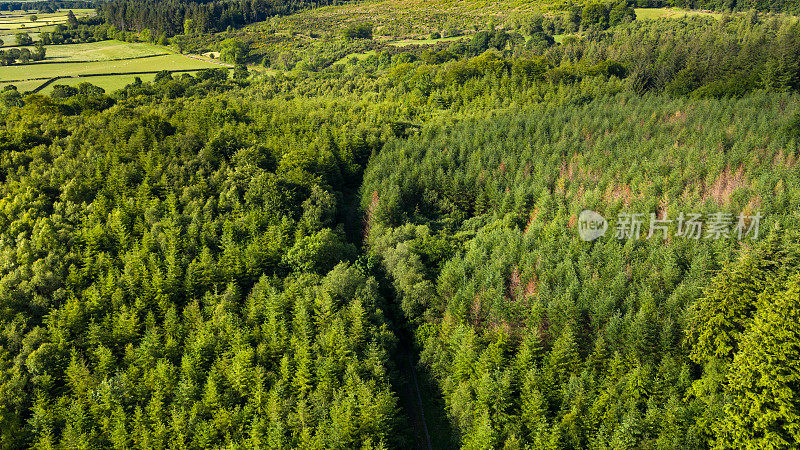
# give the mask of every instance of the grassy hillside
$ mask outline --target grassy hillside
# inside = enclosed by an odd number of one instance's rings
[[[499,26],[508,19],[530,13],[562,10],[568,3],[532,1],[491,2],[462,0],[415,0],[411,1],[391,0],[358,2],[354,4],[326,7],[276,20],[276,26],[297,30],[311,29],[328,30],[340,29],[350,23],[367,22],[375,24],[377,35],[399,35],[428,32],[443,29],[448,26],[455,26],[464,28],[476,25],[485,25],[494,20]]]

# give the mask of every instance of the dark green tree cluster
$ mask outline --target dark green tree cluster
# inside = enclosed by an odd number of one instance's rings
[[[692,324],[688,331],[692,346],[691,358],[704,368],[702,378],[694,383],[691,394],[705,405],[700,422],[709,438],[716,447],[735,448],[790,448],[796,446],[800,439],[796,424],[800,418],[800,370],[798,366],[800,334],[798,315],[800,311],[800,251],[796,232],[776,234],[763,244],[744,253],[739,260],[724,269],[713,281],[705,296],[692,307]]]
[[[30,45],[34,42],[33,41],[31,37],[28,33],[22,32],[20,32],[15,34],[15,40],[16,44],[20,46],[25,46]]]
[[[574,6],[568,11],[566,19],[567,24],[573,32],[581,29],[585,31],[594,30],[605,30],[611,27],[631,22],[636,19],[636,14],[632,6],[623,0],[611,5],[598,2],[590,2],[582,6],[578,5]]]
[[[373,28],[371,24],[363,23],[358,24],[354,24],[346,28],[343,32],[343,37],[347,39],[372,39]]]
[[[376,282],[363,264],[355,264],[356,251],[341,227],[346,190],[351,190],[369,153],[370,131],[351,124],[358,116],[345,105],[304,100],[255,100],[255,90],[228,92],[237,86],[210,71],[176,80],[166,74],[156,83],[135,84],[111,98],[89,85],[56,89],[52,98],[35,95],[17,99],[18,104],[4,107],[0,127],[0,223],[3,259],[0,270],[0,447],[9,448],[36,446],[124,448],[207,447],[224,444],[260,448],[383,448],[396,443],[396,399],[390,388],[388,356],[395,342],[382,311],[386,308]],[[170,85],[184,86],[184,95],[169,99]],[[324,127],[306,119],[315,113]]]
[[[60,24],[55,25],[51,31],[42,31],[39,35],[39,41],[46,45],[53,45],[83,43],[102,41],[108,39],[132,40],[134,36],[128,36],[123,33],[119,33],[115,27],[100,23],[100,19],[95,17],[91,20],[84,20],[79,22],[77,19],[68,21],[66,25]]]
[[[27,64],[33,61],[39,61],[44,59],[46,52],[45,48],[41,45],[38,45],[34,52],[27,48],[12,48],[8,50],[0,50],[0,66],[8,66],[16,64]]]

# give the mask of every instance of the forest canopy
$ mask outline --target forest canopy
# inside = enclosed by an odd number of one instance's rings
[[[382,18],[354,18],[345,26],[314,33],[316,3],[121,0],[100,5],[101,18],[83,19],[36,36],[41,45],[132,36],[147,28],[152,39],[218,50],[226,68],[154,73],[111,91],[81,80],[56,79],[46,95],[8,85],[0,90],[0,448],[309,448],[622,449],[797,448],[800,273],[800,23],[786,14],[749,13],[640,21],[630,3],[586,3],[567,10],[564,19],[536,13],[505,24],[476,23],[472,29],[452,23],[413,39],[388,38]],[[664,220],[682,217],[749,217],[749,233],[699,233],[697,239],[666,232],[662,237],[616,232],[613,220],[632,216]],[[586,210],[613,223],[606,234],[588,242],[580,237],[580,218]],[[257,34],[254,23],[279,14],[298,18],[307,26]],[[737,10],[751,5],[709,3],[690,6]],[[792,11],[789,3],[752,8]]]

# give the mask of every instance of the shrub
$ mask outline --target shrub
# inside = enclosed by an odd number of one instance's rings
[[[362,23],[360,24],[355,24],[351,25],[344,30],[343,35],[346,39],[372,39],[373,33],[373,28],[371,24]]]
[[[30,45],[34,42],[28,33],[20,32],[22,33],[17,33],[15,36],[16,43],[19,45]]]
[[[60,99],[72,97],[78,94],[78,89],[74,87],[65,85],[55,85],[51,94],[51,97],[55,99]]]

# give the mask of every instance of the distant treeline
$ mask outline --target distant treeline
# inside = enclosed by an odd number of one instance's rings
[[[123,0],[121,1],[105,2],[101,6],[103,16],[107,23],[111,24],[124,31],[149,29],[157,34],[166,33],[167,35],[215,32],[223,30],[230,26],[236,27],[263,20],[276,15],[283,15],[306,9],[344,3],[343,1],[328,1],[302,0],[298,1],[270,0],[235,1],[225,0],[197,1],[174,0],[165,1],[155,0]]]
[[[693,9],[723,11],[739,11],[754,10],[768,12],[783,12],[796,14],[800,12],[800,1],[796,0],[635,0],[636,7],[677,7],[687,9]]]
[[[36,10],[41,13],[55,12],[60,9],[92,9],[96,7],[98,3],[91,1],[43,1],[41,2],[0,2],[0,11]]]

